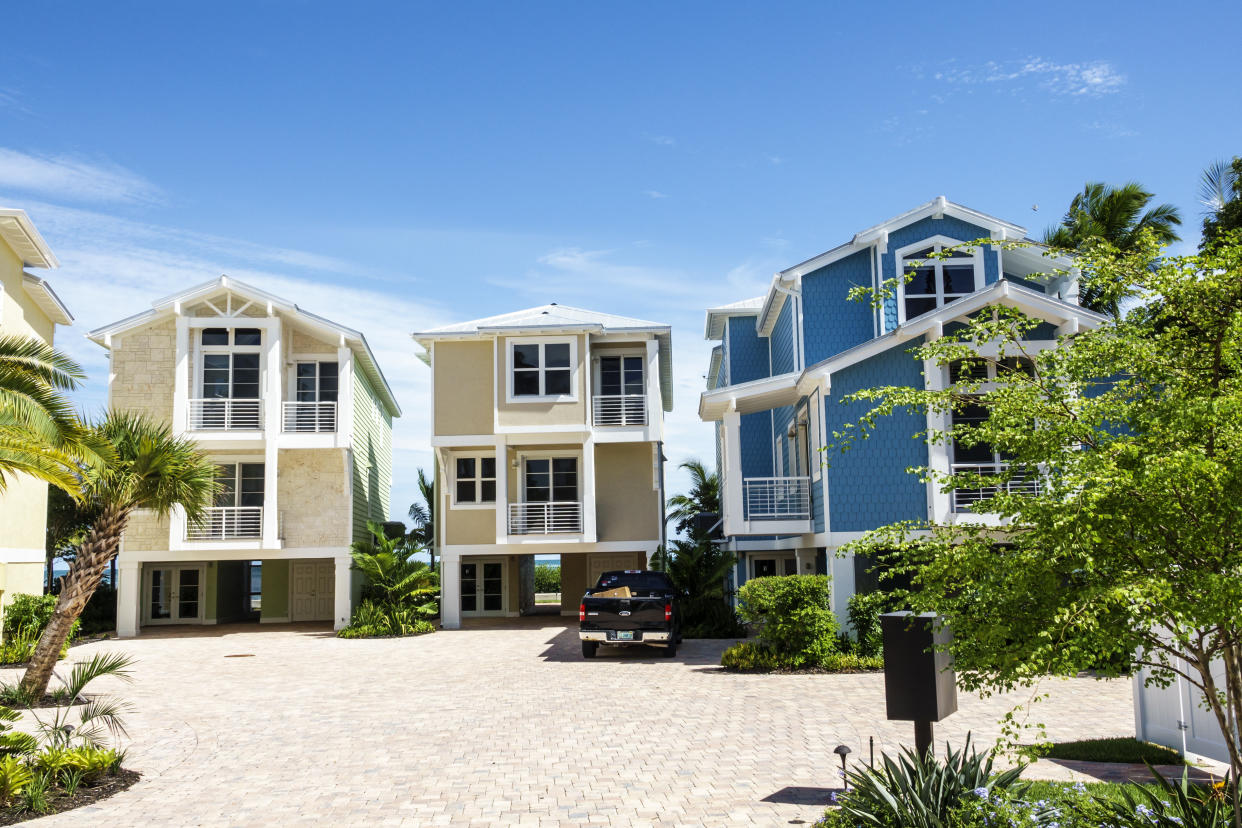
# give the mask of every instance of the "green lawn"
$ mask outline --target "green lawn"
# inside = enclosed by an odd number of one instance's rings
[[[1145,761],[1154,765],[1181,765],[1186,763],[1180,753],[1169,748],[1128,737],[1116,737],[1055,743],[1041,753],[1045,758],[1107,762],[1140,763]]]

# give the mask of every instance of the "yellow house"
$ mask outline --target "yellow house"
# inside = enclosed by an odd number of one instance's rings
[[[463,618],[486,616],[514,617],[534,612],[534,556],[560,555],[562,579],[561,614],[576,614],[581,595],[603,570],[643,568],[664,539],[663,414],[672,404],[671,329],[666,325],[553,304],[412,334],[432,372],[432,447],[435,455],[437,551],[442,561],[442,626],[458,629]]]
[[[129,637],[148,625],[329,621],[338,629],[348,623],[359,589],[348,553],[350,542],[367,537],[366,522],[387,520],[392,476],[391,422],[401,411],[363,335],[253,286],[224,276],[155,302],[149,310],[91,332],[88,337],[110,351],[109,408],[142,412],[170,423],[175,433],[196,439],[217,463],[223,489],[201,523],[188,523],[182,514],[161,522],[152,514],[135,515],[123,537],[118,559],[118,634]]]
[[[53,345],[55,325],[71,325],[74,319],[45,279],[24,271],[27,267],[52,269],[60,265],[24,211],[0,207],[0,334],[32,337]],[[7,480],[5,489],[0,494],[0,601],[4,606],[18,593],[41,594],[43,590],[47,504],[47,483],[23,476]]]

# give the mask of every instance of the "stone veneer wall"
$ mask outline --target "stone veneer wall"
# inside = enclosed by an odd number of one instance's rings
[[[346,547],[350,544],[351,508],[347,480],[345,453],[344,449],[288,449],[279,451],[278,482],[278,503],[285,547]]]
[[[111,355],[111,407],[115,410],[142,412],[154,418],[171,423],[174,393],[175,347],[175,321],[168,320],[126,334],[114,340]]]
[[[126,551],[169,551],[170,528],[168,521],[159,519],[153,512],[139,511],[132,516],[124,533],[123,541]]]

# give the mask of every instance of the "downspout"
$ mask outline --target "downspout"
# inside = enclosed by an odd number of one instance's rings
[[[667,553],[666,547],[667,539],[667,516],[665,494],[665,465],[666,459],[663,452],[663,441],[657,441],[656,445],[658,470],[657,475],[658,491],[661,515],[659,541],[660,549]]]

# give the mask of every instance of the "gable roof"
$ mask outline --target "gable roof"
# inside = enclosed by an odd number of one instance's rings
[[[654,336],[658,343],[661,371],[660,382],[664,411],[672,411],[673,385],[671,348],[671,325],[568,306],[551,303],[518,311],[439,327],[411,334],[412,338],[426,349],[434,341],[476,338],[485,338],[508,333],[522,334],[553,333],[647,333]]]
[[[55,269],[60,266],[58,261],[23,209],[0,207],[0,236],[23,262],[23,266]]]
[[[708,340],[718,340],[723,337],[725,320],[732,316],[752,316],[757,315],[764,304],[766,296],[760,296],[720,306],[709,308],[706,313],[705,329],[704,338]]]
[[[382,371],[362,333],[305,310],[295,304],[268,292],[225,275],[152,302],[152,308],[89,332],[86,337],[105,348],[110,348],[111,337],[150,323],[162,317],[180,314],[182,306],[226,290],[266,306],[268,314],[279,311],[314,329],[337,336],[343,345],[348,345],[391,416],[400,416],[401,410]]]
[[[54,323],[67,326],[72,325],[74,318],[68,309],[46,280],[32,274],[23,272],[23,288],[31,297],[40,308]]]

